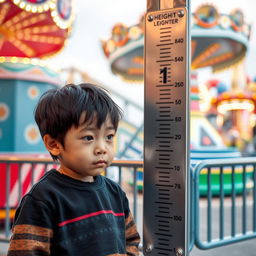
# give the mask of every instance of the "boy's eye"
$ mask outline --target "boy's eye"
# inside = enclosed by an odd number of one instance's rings
[[[107,135],[107,139],[108,141],[112,141],[114,137],[114,134],[109,134],[111,135]]]
[[[90,141],[93,140],[93,136],[89,135],[88,136],[84,136],[82,139],[86,141]]]

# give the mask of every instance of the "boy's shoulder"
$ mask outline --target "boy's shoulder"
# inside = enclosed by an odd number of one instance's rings
[[[51,170],[45,173],[43,177],[41,177],[39,181],[34,184],[28,193],[29,194],[34,196],[36,194],[40,193],[44,193],[53,189],[54,187],[52,186],[54,182],[54,178],[53,180],[52,177],[54,172],[54,169]]]

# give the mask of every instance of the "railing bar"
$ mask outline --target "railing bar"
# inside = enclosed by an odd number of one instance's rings
[[[5,219],[5,237],[8,238],[10,233],[10,206],[9,202],[10,192],[10,177],[11,173],[10,163],[7,163],[6,168],[6,201],[5,210],[6,214]]]
[[[236,233],[236,202],[235,198],[236,199],[235,182],[235,169],[233,165],[232,166],[232,174],[231,178],[232,184],[232,210],[231,215],[232,213],[231,224],[231,231],[232,237],[234,237]]]
[[[45,163],[43,167],[43,176],[45,174],[49,164]]]
[[[212,203],[212,199],[211,182],[211,168],[207,168],[207,200],[208,204],[207,211],[207,238],[208,242],[211,242],[212,237],[212,206],[211,208]]]
[[[220,180],[220,208],[219,215],[220,213],[219,219],[220,217],[219,230],[219,236],[222,241],[224,237],[224,190],[223,185],[224,187],[223,180],[223,167],[220,167],[220,178],[219,176]]]
[[[253,168],[253,185],[254,183],[253,190],[253,231],[256,232],[256,166],[254,163]]]
[[[122,167],[120,166],[118,166],[118,183],[121,187],[122,183]]]
[[[45,163],[45,168],[43,172],[43,175],[45,175],[47,171],[47,169],[49,165],[49,163]]]
[[[22,197],[23,190],[22,189],[22,176],[21,165],[19,162],[18,167],[18,201],[19,203]]]
[[[247,211],[246,210],[246,195],[247,191],[246,186],[246,169],[244,165],[243,166],[243,210],[242,219],[243,217],[242,224],[243,234],[246,234],[247,227],[246,218]]]
[[[133,184],[134,184],[133,191],[134,189],[133,194],[133,212],[135,223],[137,223],[137,190],[138,192],[137,183],[137,167],[134,167],[134,174],[133,179],[134,177]]]
[[[35,185],[34,184],[34,173],[35,163],[31,163],[31,186]]]

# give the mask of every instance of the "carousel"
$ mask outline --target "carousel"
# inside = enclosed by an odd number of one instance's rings
[[[250,25],[245,22],[244,16],[242,10],[236,9],[227,14],[221,14],[214,5],[208,4],[202,4],[192,15],[191,38],[191,91],[190,95],[191,103],[191,140],[190,144],[191,150],[191,161],[192,165],[203,159],[215,158],[240,157],[241,153],[236,144],[230,144],[225,140],[226,134],[221,133],[223,122],[220,121],[228,117],[230,118],[231,126],[238,128],[238,133],[248,137],[248,133],[252,128],[249,124],[246,128],[242,125],[241,120],[248,120],[254,112],[255,106],[254,98],[250,92],[246,93],[244,82],[234,82],[246,79],[245,74],[241,75],[241,71],[248,47],[250,35]],[[102,42],[102,47],[105,55],[108,59],[112,72],[128,82],[143,81],[144,21],[142,16],[139,23],[133,26],[128,27],[123,24],[119,23],[113,27],[111,38]],[[229,69],[233,69],[233,82],[229,90],[219,90],[218,94],[212,95],[212,85],[199,83],[201,70],[206,67],[211,68],[212,72],[219,72]],[[216,181],[213,185],[213,194],[218,194],[219,188],[218,169],[211,179]],[[224,188],[226,193],[230,193],[230,170],[226,170],[226,177],[227,181]],[[201,175],[200,190],[203,195],[207,190],[205,179],[206,175]],[[242,188],[241,173],[238,170],[236,188],[238,193]],[[250,181],[251,171],[247,170],[248,187],[252,187],[252,182]],[[239,79],[235,76],[240,75]],[[226,93],[230,93],[229,97]]]
[[[70,34],[72,24],[74,17],[72,2],[67,0],[1,0],[0,7],[0,114],[0,120],[1,124],[0,133],[0,152],[39,152],[43,150],[43,146],[40,139],[40,135],[33,120],[33,110],[37,101],[39,96],[45,91],[60,84],[60,80],[56,71],[49,69],[44,59],[53,56],[58,53],[64,48],[66,41]]]

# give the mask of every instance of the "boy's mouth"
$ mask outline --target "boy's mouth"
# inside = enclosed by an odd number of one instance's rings
[[[107,165],[107,161],[103,160],[100,160],[93,163],[96,165]]]

